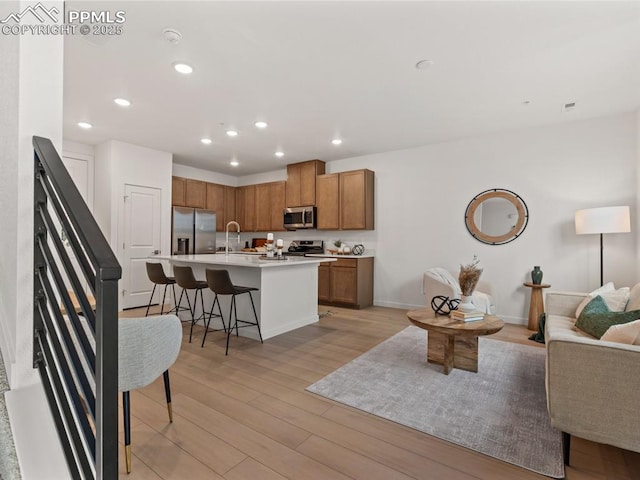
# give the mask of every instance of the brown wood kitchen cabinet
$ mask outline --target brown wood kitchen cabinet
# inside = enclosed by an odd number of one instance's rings
[[[216,212],[216,230],[220,232],[225,232],[226,224],[230,221],[235,220],[235,187],[211,183],[206,183],[206,209],[211,210]]]
[[[172,177],[172,205],[177,206],[183,206],[197,208],[205,208],[206,204],[206,182],[178,177]]]
[[[362,258],[339,258],[334,262],[324,262],[319,265],[318,286],[318,299],[320,304],[351,307],[360,309],[373,304],[373,257],[366,257]]]
[[[286,207],[309,206],[316,205],[316,176],[325,173],[325,162],[320,160],[311,160],[287,165],[286,198]]]
[[[283,212],[286,202],[286,181],[270,182],[271,212],[271,223],[269,231],[284,231],[283,220]]]
[[[172,206],[186,206],[185,192],[186,190],[186,179],[184,178],[174,176],[172,179]]]
[[[256,231],[256,185],[246,185],[248,186],[236,187],[236,220],[240,225],[242,231],[247,232]]]
[[[283,231],[283,210],[285,207],[285,182],[282,181],[259,184],[255,184],[256,194],[255,192],[256,204],[256,231]]]
[[[375,174],[372,170],[363,169],[318,176],[316,181],[317,203],[317,228],[327,230],[374,230],[374,184]]]

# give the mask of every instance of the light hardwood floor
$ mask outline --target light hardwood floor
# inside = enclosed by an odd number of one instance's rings
[[[307,392],[305,388],[409,325],[403,310],[375,307],[359,311],[320,306],[320,312],[331,312],[317,323],[268,340],[264,344],[248,339],[232,337],[229,357],[224,356],[224,333],[208,334],[205,348],[200,348],[203,329],[194,330],[194,343],[188,344],[188,325],[184,324],[185,337],[179,358],[170,371],[174,422],[168,423],[162,379],[131,394],[133,466],[130,476],[125,473],[122,443],[120,450],[120,479],[225,479],[229,480],[332,479],[526,480],[544,477]],[[575,438],[572,442],[572,466],[567,468],[567,480],[640,480],[640,454]],[[494,338],[536,346],[527,339],[530,332],[523,326],[506,325]],[[126,316],[143,316],[143,309],[124,312]]]

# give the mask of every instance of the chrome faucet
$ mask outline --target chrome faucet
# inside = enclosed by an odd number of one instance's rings
[[[231,221],[227,223],[226,228],[226,240],[225,251],[225,255],[229,255],[229,229],[230,225],[234,224],[237,228],[238,238],[237,236],[238,242],[239,244],[240,242],[240,226],[238,222],[234,221]]]

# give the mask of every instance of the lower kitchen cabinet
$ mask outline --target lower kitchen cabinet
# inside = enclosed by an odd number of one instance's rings
[[[320,304],[358,308],[364,308],[373,304],[373,257],[366,257],[362,258],[339,258],[334,262],[324,262],[319,265],[318,288],[318,299]]]

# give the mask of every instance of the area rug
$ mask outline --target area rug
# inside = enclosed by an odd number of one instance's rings
[[[443,375],[442,366],[426,363],[426,336],[424,330],[410,326],[309,387],[309,391],[339,402],[546,476],[557,478],[564,478],[561,432],[551,426],[546,407],[544,376],[545,349],[479,337],[479,373],[455,369],[448,375]]]

